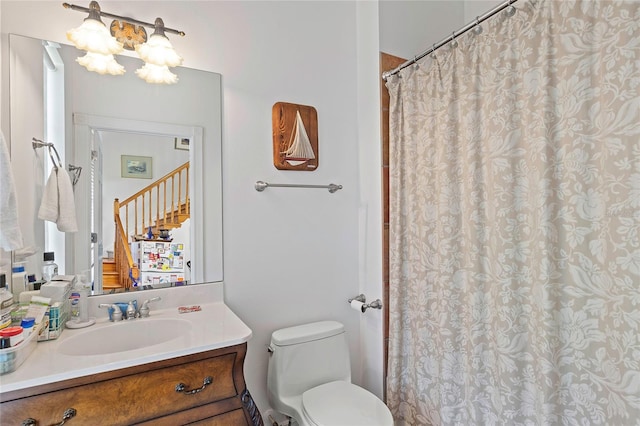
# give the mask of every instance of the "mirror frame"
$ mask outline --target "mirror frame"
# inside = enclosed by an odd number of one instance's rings
[[[191,269],[190,273],[191,279],[190,283],[204,283],[203,267],[204,263],[204,247],[203,238],[196,238],[197,235],[203,235],[204,213],[202,206],[203,194],[203,131],[201,127],[123,119],[78,113],[74,113],[73,118],[75,163],[85,170],[90,170],[91,146],[91,139],[94,132],[106,131],[111,132],[152,135],[172,138],[177,137],[187,137],[191,139],[189,154],[190,168],[189,184],[191,217],[190,234]],[[74,250],[73,265],[74,271],[82,271],[90,268],[90,254],[86,248],[90,238],[90,215],[77,215],[79,231],[73,234],[73,244]],[[88,179],[80,179],[75,189],[76,194],[91,199],[91,186]],[[102,292],[102,284],[100,280],[100,287],[93,290]]]

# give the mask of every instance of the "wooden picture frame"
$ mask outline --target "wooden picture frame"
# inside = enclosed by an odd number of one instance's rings
[[[277,169],[282,170],[315,171],[319,164],[318,135],[318,121],[316,109],[311,106],[280,102],[273,104],[272,111],[273,155],[273,164]]]
[[[127,178],[152,179],[152,157],[127,155],[121,155],[121,177]]]
[[[188,138],[175,138],[174,148],[177,150],[184,150],[188,151],[190,148],[190,139]]]

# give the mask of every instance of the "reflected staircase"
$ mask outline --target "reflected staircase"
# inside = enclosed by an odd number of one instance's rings
[[[103,258],[103,290],[107,292],[118,289],[128,289],[132,287],[133,281],[139,279],[139,270],[132,257],[130,242],[134,241],[160,239],[160,230],[170,230],[180,227],[184,221],[190,217],[189,178],[189,162],[186,162],[156,181],[121,202],[116,198],[114,202],[114,211],[115,233],[113,258]]]

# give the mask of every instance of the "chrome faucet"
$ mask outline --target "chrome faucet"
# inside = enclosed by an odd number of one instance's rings
[[[156,297],[149,299],[145,300],[139,310],[139,316],[140,318],[149,317],[149,314],[150,310],[148,304],[151,302],[160,301],[162,297]]]
[[[134,300],[128,301],[128,305],[126,311],[126,319],[128,320],[132,320],[136,318],[137,314],[136,309],[134,305]]]
[[[97,306],[100,308],[106,308],[110,309],[109,314],[110,312],[110,321],[114,322],[115,321],[120,321],[123,319],[123,315],[121,310],[119,306],[115,304],[102,303]]]

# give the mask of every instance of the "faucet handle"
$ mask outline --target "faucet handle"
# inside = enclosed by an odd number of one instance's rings
[[[161,297],[157,296],[159,297],[154,297],[150,299],[145,300],[139,310],[140,316],[141,317],[149,317],[149,314],[150,310],[148,304],[151,302],[160,301]]]
[[[119,321],[123,319],[123,315],[121,310],[120,307],[115,304],[102,303],[97,306],[100,308],[108,308],[109,310],[109,315],[110,321]]]
[[[135,303],[136,305],[138,301],[132,300],[128,302],[128,305],[126,311],[126,316],[127,320],[132,320],[136,318],[137,313]]]

